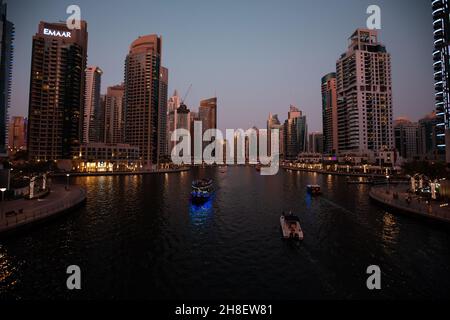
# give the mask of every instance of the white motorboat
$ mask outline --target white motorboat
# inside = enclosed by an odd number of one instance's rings
[[[304,238],[304,234],[300,224],[300,219],[296,216],[295,216],[291,213],[287,215],[283,213],[283,214],[280,218],[280,223],[284,239],[301,240],[305,239]]]

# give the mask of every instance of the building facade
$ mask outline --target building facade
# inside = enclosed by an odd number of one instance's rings
[[[14,25],[13,23],[7,20],[7,5],[0,0],[0,157],[7,155],[7,148],[8,142],[7,138],[8,132],[8,110],[10,106],[11,90],[12,77],[13,55]]]
[[[125,67],[125,106],[126,110],[125,115],[125,142],[133,146],[139,147],[140,156],[145,167],[151,167],[159,162],[160,148],[161,101],[160,97],[161,91],[161,76],[162,72],[161,63],[162,38],[157,35],[148,35],[137,38],[131,45],[129,52],[126,58]]]
[[[177,111],[177,129],[184,129],[190,131],[191,127],[191,115],[190,111],[185,104],[181,104]]]
[[[101,94],[100,97],[100,110],[98,120],[99,118],[99,120],[96,125],[97,125],[97,132],[98,142],[105,143],[105,136],[106,128],[105,130],[106,120],[106,94]]]
[[[279,130],[279,155],[282,160],[284,157],[284,126],[280,121],[278,117],[278,115],[269,114],[269,117],[267,123],[268,146],[268,155],[272,155],[271,145],[272,137],[272,130]]]
[[[310,133],[308,137],[308,148],[307,152],[309,153],[316,154],[323,154],[324,136],[322,133],[314,132],[315,133]]]
[[[419,158],[419,136],[420,128],[418,123],[412,122],[405,118],[400,118],[395,121],[394,126],[395,147],[401,157],[405,160],[414,160]]]
[[[438,121],[435,110],[428,115],[422,119],[419,120],[419,137],[418,150],[420,157],[424,160],[437,160],[438,156],[437,151],[437,135],[436,130]]]
[[[290,110],[288,114],[288,119],[285,121],[283,135],[284,133],[284,158],[287,160],[296,160],[300,153],[306,152],[307,146],[307,138],[308,134],[306,118],[302,113],[297,107],[291,105]]]
[[[76,151],[77,156],[74,157],[72,170],[79,172],[115,172],[138,171],[143,168],[140,159],[139,147],[123,144],[87,143],[89,144],[81,144]]]
[[[323,153],[330,155],[335,155],[338,151],[338,124],[337,103],[336,80],[336,73],[329,73],[323,77],[321,82],[322,104],[323,133]]]
[[[115,85],[117,86],[108,87],[107,92],[105,98],[105,106],[104,139],[105,143],[110,144],[119,144],[124,143],[125,113],[124,115],[124,85]]]
[[[83,143],[96,142],[102,142],[104,134],[102,129],[104,128],[104,113],[103,106],[101,102],[101,96],[100,92],[101,88],[101,79],[103,72],[98,66],[87,66],[85,73],[85,95],[83,125]]]
[[[436,128],[436,140],[438,153],[442,159],[446,158],[447,163],[450,163],[450,74],[450,0],[432,0],[434,44],[433,61],[435,86],[436,108],[436,113],[438,121]]]
[[[185,129],[190,135],[192,125],[191,124],[191,113],[190,111],[184,103],[182,103],[180,107],[178,109],[176,114],[177,116],[176,122],[177,124],[177,129]],[[182,139],[184,139],[183,135],[177,135],[177,140],[179,141]],[[180,156],[184,156],[181,153]],[[192,156],[192,152],[191,150],[191,154]],[[192,143],[191,146],[192,148]]]
[[[378,40],[378,34],[376,30],[357,29],[350,38],[350,42],[347,52],[343,54],[337,62],[336,69],[338,109],[338,148],[340,153],[358,152],[363,153],[370,151],[376,153],[382,150],[392,150],[394,145],[393,135],[392,81],[391,76],[391,58],[385,47]]]
[[[209,129],[217,129],[217,99],[216,97],[214,98],[206,99],[201,101],[200,103],[199,112],[199,117],[202,122],[203,126],[203,132]]]
[[[201,153],[200,157],[196,157],[195,154],[195,138],[196,140],[195,131],[195,123],[197,122],[201,122],[201,120],[198,112],[192,111],[190,113],[190,120],[191,126],[190,130],[191,138],[191,149],[192,161],[197,163],[201,163],[203,159],[203,155],[202,150],[203,152],[202,146],[200,147],[201,151]],[[199,138],[203,137],[201,136],[202,137],[197,137]]]
[[[206,99],[201,101],[198,114],[199,118],[202,123],[202,130],[203,134],[210,129],[217,129],[217,99],[215,96],[214,98]],[[211,142],[203,142],[202,152],[206,147]],[[215,156],[215,150],[212,155]]]
[[[12,117],[9,124],[8,143],[9,155],[14,154],[20,151],[26,150],[27,140],[27,119],[23,117]]]
[[[169,98],[167,108],[167,132],[168,154],[170,154],[173,149],[175,145],[175,142],[172,142],[171,139],[173,133],[177,128],[177,111],[181,104],[181,99],[178,94],[178,92],[176,89],[173,95],[173,96]]]
[[[30,87],[28,127],[28,150],[30,159],[40,161],[71,159],[75,150],[79,147],[82,137],[82,120],[84,100],[85,76],[88,37],[86,21],[81,21],[81,29],[69,30],[65,23],[53,23],[41,22],[37,33],[33,38]]]
[[[167,116],[168,94],[168,69],[164,67],[161,67],[160,80],[160,90],[159,99],[160,103],[159,110],[159,145],[158,143],[159,149],[158,153],[160,162],[162,159],[167,160],[169,153],[168,148],[169,148],[167,136]]]

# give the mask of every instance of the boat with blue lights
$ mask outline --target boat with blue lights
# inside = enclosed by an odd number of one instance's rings
[[[214,183],[212,179],[202,179],[192,182],[191,202],[196,205],[202,205],[207,202],[212,198],[214,191]]]

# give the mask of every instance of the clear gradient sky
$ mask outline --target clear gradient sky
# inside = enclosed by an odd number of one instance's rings
[[[366,26],[366,9],[371,4],[378,4],[382,10],[381,40],[392,55],[394,116],[407,116],[415,121],[434,109],[432,58],[433,48],[431,6],[430,0],[269,0],[126,0],[7,0],[9,20],[15,23],[16,32],[11,115],[27,115],[32,37],[37,31],[39,20],[53,22],[67,19],[66,9],[69,4],[78,4],[82,11],[82,18],[88,22],[89,41],[88,64],[103,68],[102,92],[106,92],[106,87],[123,82],[124,60],[131,42],[141,35],[155,33],[163,36],[163,65],[169,68],[169,96],[176,88],[183,95],[192,82],[193,88],[186,102],[192,110],[196,110],[201,99],[217,95],[219,99],[219,128],[248,128],[254,125],[264,129],[269,112],[278,113],[282,122],[286,118],[290,103],[297,105],[307,114],[310,131],[322,131],[320,80],[324,74],[335,71],[335,62],[347,47],[347,39],[356,28]]]

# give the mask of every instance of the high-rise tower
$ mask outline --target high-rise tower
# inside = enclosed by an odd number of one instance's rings
[[[278,117],[278,115],[273,115],[271,112],[267,121],[268,149],[268,154],[273,155],[271,147],[272,147],[272,130],[279,130],[279,155],[282,159],[284,156],[284,126],[280,121]]]
[[[69,30],[65,23],[55,23],[41,22],[37,33],[33,38],[29,103],[28,152],[31,160],[50,160],[71,159],[81,142],[83,129],[82,124],[84,106],[85,71],[86,67],[88,35],[86,22],[81,20],[81,29]]]
[[[159,135],[159,159],[165,159],[169,156],[168,150],[167,127],[167,118],[168,96],[168,69],[164,67],[161,67],[160,77],[159,110],[159,123],[158,127]]]
[[[104,139],[105,143],[110,144],[120,144],[124,143],[124,126],[125,122],[124,115],[124,85],[118,85],[116,86],[108,87],[106,96],[105,97],[105,122],[104,126],[105,130],[104,135]]]
[[[283,133],[284,135],[284,155],[286,160],[296,160],[300,153],[306,152],[307,148],[307,144],[308,132],[306,118],[302,113],[297,107],[291,105],[288,114],[288,119],[285,121]]]
[[[167,127],[166,125],[167,134],[168,154],[170,155],[176,143],[171,141],[172,136],[173,132],[177,129],[177,111],[181,104],[181,99],[178,94],[177,90],[176,89],[173,95],[173,96],[169,98],[168,102],[167,113],[167,119],[166,117]]]
[[[7,5],[2,3],[4,1],[0,0],[0,156],[7,156],[7,143],[8,121],[8,110],[10,106],[11,87],[13,52],[14,28],[13,23],[7,20]]]
[[[203,133],[210,129],[217,129],[217,97],[203,100],[200,103],[199,111],[198,115],[202,123],[202,127]],[[203,151],[209,143],[207,142],[203,142]],[[215,155],[215,152],[212,154]]]
[[[329,73],[323,77],[321,82],[322,102],[323,130],[323,152],[329,155],[338,153],[338,130],[337,103],[336,80],[336,73]]]
[[[160,36],[156,35],[147,35],[138,38],[131,44],[130,49],[125,62],[125,121],[125,142],[131,145],[139,147],[140,157],[145,166],[149,167],[159,162],[161,138],[161,122],[162,112],[160,112],[161,106],[161,92],[164,90],[160,87],[164,85],[164,70],[161,66],[162,48],[162,40]]]
[[[436,108],[437,121],[436,132],[436,138],[438,152],[443,159],[445,153],[447,162],[450,163],[450,0],[432,0],[434,40],[434,52],[433,52]]]
[[[393,114],[392,99],[391,58],[385,47],[378,40],[378,34],[376,30],[357,29],[350,38],[350,42],[347,52],[343,54],[337,62],[338,130],[338,148],[340,153],[373,151],[377,153],[383,150],[392,150],[394,145],[393,140]]]
[[[101,77],[103,72],[98,66],[89,66],[86,70],[85,97],[83,127],[83,143],[95,142],[99,142],[103,140],[103,135],[101,131],[102,125],[104,122],[104,110],[102,110],[101,97],[100,93],[101,85]]]

